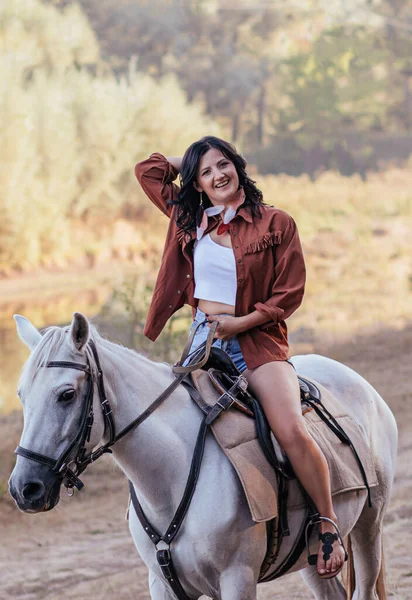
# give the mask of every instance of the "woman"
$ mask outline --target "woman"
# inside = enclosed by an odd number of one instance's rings
[[[285,320],[300,306],[303,297],[305,280],[305,266],[296,225],[291,217],[283,211],[264,204],[262,194],[245,172],[246,162],[231,144],[212,136],[206,136],[190,146],[183,157],[165,157],[157,152],[135,166],[135,174],[145,193],[170,219],[163,258],[145,328],[145,335],[154,342],[171,315],[186,303],[196,309],[194,324],[201,323],[193,343],[193,349],[205,340],[211,322],[218,321],[215,342],[228,353],[247,379],[251,390],[261,403],[273,432],[287,454],[297,476],[316,506],[321,516],[329,520],[321,520],[317,568],[320,576],[326,578],[334,577],[342,568],[345,554],[330,520],[336,523],[331,496],[329,471],[325,457],[306,429],[301,412],[299,384],[293,366],[288,362],[289,352]],[[182,188],[173,183],[180,171]],[[322,552],[322,544],[328,545],[330,554]]]

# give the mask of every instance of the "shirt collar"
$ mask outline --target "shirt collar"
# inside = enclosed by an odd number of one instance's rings
[[[250,223],[253,223],[253,218],[249,210],[246,206],[242,205],[242,206],[239,210],[236,216],[240,216],[241,217],[245,220]]]
[[[235,218],[239,216],[249,223],[253,223],[253,218],[248,208],[242,205],[239,209]],[[205,234],[210,232],[215,226],[217,221],[219,220],[219,216],[214,215],[210,217],[208,225],[205,231]],[[196,238],[196,231],[194,230],[189,233],[187,237],[183,238],[183,247],[185,247],[188,242]]]

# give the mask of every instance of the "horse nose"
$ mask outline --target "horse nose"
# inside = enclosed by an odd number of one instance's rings
[[[44,496],[45,490],[45,486],[39,481],[33,481],[26,484],[22,490],[22,494],[25,500],[33,501],[40,500]]]

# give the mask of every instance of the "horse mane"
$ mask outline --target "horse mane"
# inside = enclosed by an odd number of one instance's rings
[[[42,338],[35,348],[30,354],[26,362],[23,367],[19,380],[19,388],[29,385],[34,379],[42,367],[48,363],[64,342],[67,334],[68,336],[70,329],[70,325],[62,327],[56,326],[49,327],[42,331]],[[101,339],[99,334],[94,326],[89,323],[90,331],[90,338],[94,341]]]
[[[57,352],[64,342],[66,335],[69,335],[70,325],[62,327],[56,326],[48,327],[42,331],[42,338],[29,356],[23,367],[18,384],[19,389],[29,386],[43,366],[48,363]],[[147,363],[154,364],[154,362],[142,354],[121,344],[106,339],[101,336],[95,326],[89,322],[90,337],[95,343],[113,346],[126,353]],[[166,363],[160,363],[169,369],[171,367]],[[90,351],[86,347],[86,352]]]

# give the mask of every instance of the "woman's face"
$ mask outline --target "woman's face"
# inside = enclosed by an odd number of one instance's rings
[[[239,183],[239,178],[234,163],[224,156],[221,151],[215,148],[211,148],[202,156],[197,173],[197,182],[194,182],[194,186],[197,191],[204,191],[207,195],[213,205],[226,204],[234,200],[238,191]]]

